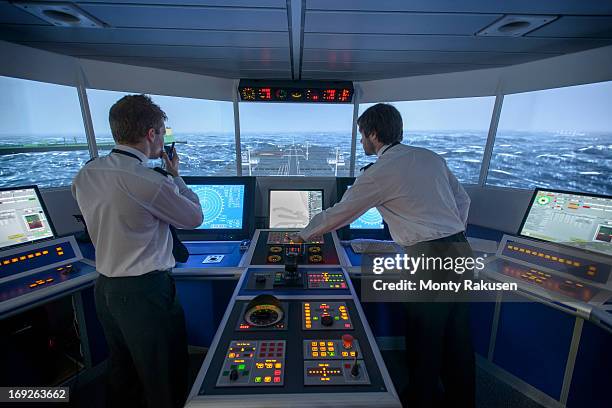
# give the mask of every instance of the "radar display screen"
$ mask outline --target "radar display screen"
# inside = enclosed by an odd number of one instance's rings
[[[0,250],[26,243],[30,243],[54,237],[54,230],[39,193],[35,186],[28,186],[26,187],[20,187],[4,189],[0,189]]]
[[[371,208],[358,218],[349,225],[349,229],[378,229],[382,230],[384,227],[382,216],[379,211],[375,208]],[[349,188],[352,186],[346,186]]]
[[[306,227],[312,218],[323,210],[323,190],[270,190],[269,201],[269,228],[302,228]]]
[[[223,185],[188,185],[198,196],[202,207],[204,222],[196,229],[243,229],[243,223],[245,186],[238,184],[227,184]]]
[[[552,190],[536,189],[530,205],[518,233],[523,236],[571,246],[612,256],[612,197]]]

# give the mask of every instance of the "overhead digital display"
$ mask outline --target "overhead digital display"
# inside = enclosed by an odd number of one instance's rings
[[[4,189],[0,190],[0,250],[25,243],[35,242],[41,240],[54,237],[54,230],[36,187],[21,187]]]
[[[354,91],[352,83],[343,81],[331,82],[303,81],[275,81],[241,80],[238,90],[241,102],[292,102],[315,103],[351,103]]]
[[[531,203],[521,226],[519,234],[523,236],[572,246],[612,256],[612,197],[550,190],[536,189]]]
[[[242,229],[243,221],[245,186],[238,184],[226,185],[188,185],[198,196],[202,207],[204,222],[196,229]]]

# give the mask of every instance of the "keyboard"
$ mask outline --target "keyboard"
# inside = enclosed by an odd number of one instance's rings
[[[403,248],[392,241],[368,240],[364,240],[360,239],[351,241],[350,245],[354,252],[358,254],[363,253],[398,253],[403,251]]]

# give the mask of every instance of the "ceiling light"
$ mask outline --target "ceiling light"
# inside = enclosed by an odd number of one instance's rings
[[[87,13],[74,4],[68,3],[52,3],[30,2],[14,2],[13,5],[47,22],[56,26],[67,27],[92,28],[102,28],[107,25]]]
[[[535,16],[529,15],[506,15],[475,34],[478,36],[503,37],[519,37],[537,29],[550,22],[558,18],[557,16],[543,16],[539,15]]]

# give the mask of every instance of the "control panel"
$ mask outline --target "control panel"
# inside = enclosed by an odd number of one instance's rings
[[[364,319],[348,275],[340,266],[325,265],[329,261],[337,262],[334,235],[326,235],[306,244],[294,244],[288,241],[289,231],[273,231],[259,230],[256,234],[256,243],[246,260],[251,264],[242,274],[238,286],[192,391],[187,407],[217,407],[221,398],[227,405],[251,408],[271,405],[290,406],[298,395],[310,406],[353,407],[357,401],[364,406],[383,406],[387,408],[401,408],[372,335]],[[320,265],[309,265],[307,256],[320,255],[323,259]],[[268,265],[266,258],[272,255],[278,255],[283,261],[278,265]]]
[[[302,330],[353,330],[353,325],[345,302],[302,302]]]
[[[335,359],[355,359],[362,354],[361,353],[358,340],[354,339],[352,335],[348,334],[344,334],[341,339],[316,339],[304,340],[303,345],[305,359]]]
[[[308,242],[300,243],[294,242],[291,238],[297,231],[265,230],[260,230],[259,238],[250,263],[253,265],[276,265],[281,266],[290,262],[301,265],[339,265],[339,260],[334,245],[333,240],[329,234],[312,237]]]
[[[268,341],[264,340],[233,340],[228,348],[222,370],[217,380],[216,387],[225,387],[266,386],[282,386],[284,382],[285,340]]]
[[[308,272],[307,277],[307,281],[308,289],[343,289],[347,288],[347,284],[343,273],[339,272],[334,273],[334,272],[323,271],[319,272]]]
[[[287,280],[287,274],[285,270],[281,269],[251,269],[248,273],[246,288],[250,290],[258,290],[289,289],[293,288],[301,290],[307,289],[316,290],[348,290],[348,285],[345,275],[340,268],[335,269],[325,269],[298,271],[297,276],[293,275],[291,279]]]
[[[352,364],[350,363],[334,360],[327,360],[323,361],[304,361],[304,383],[306,386],[317,385],[347,385],[370,384],[368,375],[362,360],[358,360]]]

